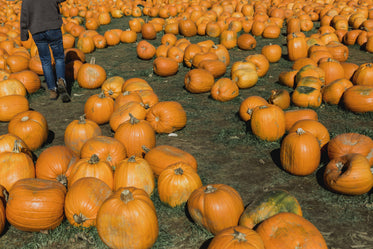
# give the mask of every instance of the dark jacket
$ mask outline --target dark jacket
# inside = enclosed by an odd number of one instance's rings
[[[53,29],[57,29],[61,28],[62,24],[62,17],[60,13],[58,4],[66,0],[23,0],[22,3],[20,23],[20,37],[22,41],[28,40],[28,29],[32,35],[33,34]]]

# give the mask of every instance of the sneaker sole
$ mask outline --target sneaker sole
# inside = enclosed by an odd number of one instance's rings
[[[70,96],[69,96],[65,87],[66,86],[61,85],[63,84],[58,84],[58,91],[60,94],[62,101],[62,102],[67,103],[65,102],[70,102],[71,100]]]

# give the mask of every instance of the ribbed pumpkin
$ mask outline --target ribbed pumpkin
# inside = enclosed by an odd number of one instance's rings
[[[79,159],[73,156],[72,151],[65,146],[61,145],[56,145],[47,148],[41,152],[35,164],[35,169],[36,177],[41,179],[52,180],[57,181],[66,186],[67,186],[67,180],[66,173],[69,167]]]
[[[98,125],[97,123],[88,119],[85,119],[84,115],[80,116],[79,120],[75,120],[69,123],[66,128],[65,130],[64,137],[64,141],[66,146],[73,151],[74,154],[78,156],[80,155],[80,150],[84,143],[89,139],[93,137],[102,135],[102,133],[101,129]]]
[[[253,111],[250,121],[252,131],[254,135],[263,140],[270,141],[275,141],[281,138],[285,133],[285,118],[284,111],[279,107],[275,105],[269,105],[264,105],[256,107]]]
[[[68,179],[68,189],[73,185],[73,183],[82,178],[87,177],[95,177],[101,180],[107,184],[113,190],[113,171],[109,164],[104,160],[100,159],[97,155],[93,154],[90,158],[84,158],[80,159],[68,169],[67,175]]]
[[[165,77],[175,75],[178,71],[178,62],[175,60],[171,58],[165,57],[157,57],[153,62],[153,70],[155,74]]]
[[[188,72],[184,78],[184,85],[186,90],[192,93],[200,93],[209,92],[211,89],[214,83],[215,82],[214,77],[211,73],[206,70],[202,69],[193,69],[189,71]]]
[[[191,217],[195,222],[214,234],[216,234],[224,229],[238,224],[239,218],[244,209],[243,201],[239,193],[233,188],[224,184],[208,184],[210,185],[203,186],[193,191],[188,200],[187,205],[188,211]]]
[[[158,220],[155,207],[148,195],[144,190],[132,187],[121,188],[108,198],[101,206],[97,215],[97,223],[96,225],[98,233],[102,241],[111,248],[131,248],[136,249],[151,248],[157,239],[159,231],[158,224]]]
[[[254,109],[255,108],[259,106],[268,105],[268,102],[263,98],[259,96],[250,96],[241,102],[239,110],[239,114],[240,118],[244,121],[249,121],[251,118],[252,113]]]
[[[373,185],[373,173],[370,166],[368,159],[364,156],[356,153],[348,154],[341,157],[334,158],[328,163],[324,172],[324,181],[326,186],[333,191],[344,194],[353,195],[359,195],[364,194],[368,192],[372,189]]]
[[[289,133],[294,132],[296,132],[298,128],[302,128],[305,131],[309,132],[316,137],[320,145],[320,148],[322,148],[330,141],[330,137],[329,133],[327,129],[323,124],[318,121],[309,119],[298,120],[288,131]]]
[[[170,165],[161,172],[158,178],[157,184],[158,194],[161,201],[167,204],[172,207],[175,207],[181,205],[186,202],[193,191],[203,186],[200,178],[198,174],[194,168],[188,164],[184,162],[178,162]]]
[[[189,165],[197,171],[197,162],[193,155],[183,150],[173,146],[167,145],[159,145],[151,149],[145,148],[144,149],[146,153],[144,157],[150,165],[156,177],[158,177],[161,172],[169,166],[178,162],[183,162]]]
[[[96,219],[98,211],[102,204],[112,193],[112,189],[105,183],[101,180],[97,178],[93,177],[86,177],[78,180],[70,186],[66,195],[64,209],[66,217],[70,224],[77,227],[83,227],[87,228],[96,225]]]
[[[373,86],[360,85],[356,85],[349,88],[343,93],[342,98],[343,103],[345,108],[353,112],[358,113],[372,112],[373,110]]]
[[[357,133],[342,133],[332,138],[328,144],[328,155],[330,160],[346,155],[347,154],[356,153],[366,156],[372,166],[373,164],[373,140],[369,137],[365,135]]]
[[[22,83],[22,82],[17,79],[8,79],[10,78],[0,81],[0,97],[10,95],[19,95],[26,96],[27,91],[26,90],[25,86]]]
[[[302,216],[302,211],[299,203],[295,197],[288,192],[284,190],[279,189],[275,190],[269,191],[258,196],[251,202],[246,206],[241,216],[239,221],[239,225],[252,229],[261,222],[268,218],[281,212],[290,212]]]
[[[121,142],[126,148],[128,157],[135,155],[139,157],[143,157],[144,151],[143,146],[144,146],[150,149],[154,147],[156,143],[156,137],[155,132],[153,128],[148,121],[144,120],[140,120],[135,117],[130,113],[130,119],[119,126],[114,135],[114,138]]]
[[[260,235],[263,240],[266,249],[291,249],[299,247],[306,249],[326,249],[328,248],[324,239],[320,232],[312,223],[301,216],[292,213],[284,212],[275,215],[265,220],[256,228],[256,232]],[[288,231],[286,232],[279,232],[281,231]]]
[[[147,111],[142,103],[131,101],[121,106],[113,112],[111,116],[110,117],[109,123],[112,130],[115,131],[117,130],[119,126],[129,120],[130,120],[130,113],[135,117],[140,120],[141,120],[145,119],[147,112]]]
[[[290,95],[288,91],[284,89],[276,89],[271,91],[271,94],[268,100],[269,105],[270,104],[273,104],[280,107],[282,110],[287,109],[290,105]]]
[[[116,164],[122,160],[126,159],[127,154],[125,146],[121,142],[116,139],[112,137],[104,136],[96,136],[89,139],[85,142],[81,148],[80,153],[80,158],[90,158],[94,153],[100,158],[107,161],[114,170],[116,165]]]
[[[123,77],[119,76],[113,76],[106,79],[101,86],[101,88],[106,97],[107,95],[113,99],[116,99],[122,92],[122,87],[125,81]]]
[[[7,122],[11,120],[16,114],[29,110],[29,103],[26,97],[25,97],[21,95],[10,95],[6,96],[0,97],[0,121],[5,122]]]
[[[22,71],[10,74],[9,79],[16,79],[20,81],[24,86],[29,94],[33,93],[39,90],[41,85],[41,81],[38,75],[34,72],[30,70],[24,70]]]
[[[181,104],[175,101],[163,101],[159,102],[148,109],[146,116],[146,119],[157,133],[170,133],[181,129],[185,127],[187,120],[186,113]]]
[[[10,121],[8,125],[8,132],[12,134],[16,135],[22,139],[27,145],[30,150],[35,150],[42,146],[47,140],[48,136],[48,125],[44,115],[36,111],[31,110],[22,112],[14,116]]]
[[[35,170],[33,161],[31,157],[27,154],[21,152],[22,149],[20,144],[20,140],[15,140],[13,150],[11,151],[0,152],[0,183],[8,192],[17,181],[21,179],[27,178],[31,178],[35,177]]]
[[[6,213],[7,219],[11,225],[22,231],[27,231],[36,232],[55,229],[62,221],[64,217],[64,212],[63,212],[66,189],[62,184],[55,181],[33,178],[26,178],[18,181],[9,192],[9,196],[7,204]]]
[[[296,109],[292,110],[289,110],[285,111],[285,128],[287,132],[292,126],[293,126],[295,122],[305,119],[318,120],[318,116],[316,112],[314,110],[310,109]]]
[[[352,82],[347,79],[343,78],[344,79],[339,79],[332,82],[322,88],[322,96],[323,102],[324,102],[331,105],[338,105],[341,99],[344,92],[349,88],[353,86]]]
[[[77,81],[80,87],[90,89],[95,89],[101,87],[101,86],[106,79],[106,72],[104,68],[99,65],[98,66],[95,62],[95,57],[92,57],[89,63],[84,63],[79,69],[77,76]]]
[[[261,238],[258,233],[253,230],[243,226],[232,226],[221,231],[212,239],[207,249],[264,249],[264,244]]]
[[[239,89],[236,83],[229,78],[221,78],[216,81],[212,87],[210,92],[213,99],[223,102],[229,101],[233,99],[239,95]]]
[[[280,159],[282,167],[288,172],[292,174],[302,176],[312,174],[317,168],[319,166],[321,153],[320,148],[319,142],[315,136],[308,132],[303,130],[302,128],[298,128],[295,132],[289,133],[283,140],[281,144],[280,151]]]
[[[100,124],[104,124],[109,122],[111,116],[114,110],[114,100],[110,97],[105,95],[104,92],[100,92],[102,93],[91,95],[87,100],[84,105],[84,113],[86,116],[86,118],[91,120],[95,122],[100,125]]]
[[[149,164],[146,160],[141,157],[132,156],[119,162],[115,170],[114,177],[114,190],[118,190],[119,188],[126,187],[130,187],[130,186],[142,189],[151,196],[154,190],[155,186],[154,174]]]
[[[31,151],[23,141],[17,136],[13,134],[7,133],[6,134],[0,135],[0,153],[3,152],[10,152],[13,150],[15,141],[19,140],[19,142],[21,146],[21,152],[28,154],[30,157],[34,157],[33,156]]]

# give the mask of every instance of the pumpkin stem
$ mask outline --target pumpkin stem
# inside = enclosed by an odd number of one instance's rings
[[[133,125],[139,123],[139,120],[134,116],[130,113],[129,112],[130,119],[130,123]]]
[[[9,196],[9,195],[8,191],[4,188],[2,192],[2,193],[4,196],[6,202],[8,202]]]
[[[80,224],[84,223],[87,219],[81,212],[79,215],[75,214],[73,216],[74,221],[78,224]]]
[[[343,162],[338,162],[337,161],[336,166],[339,172],[342,172],[344,166]]]
[[[218,189],[215,188],[211,185],[207,185],[205,191],[203,191],[207,194],[209,193],[213,193]]]
[[[25,116],[21,118],[21,121],[24,122],[30,119],[29,118],[28,116]]]
[[[12,152],[16,153],[20,153],[22,149],[21,140],[17,139],[16,141],[15,139],[14,146]]]
[[[93,154],[89,160],[88,163],[90,164],[94,164],[98,163],[100,159],[99,158],[96,154]]]
[[[85,114],[84,114],[80,116],[79,119],[79,124],[85,124],[86,122],[85,118]]]
[[[128,159],[128,162],[136,162],[135,156],[134,155],[132,156]]]
[[[99,98],[105,98],[106,97],[103,91],[101,91],[98,95]]]
[[[302,128],[298,128],[296,131],[297,136],[298,135],[301,135],[305,133],[305,132]]]
[[[66,187],[67,187],[67,177],[65,175],[61,174],[62,175],[58,175],[56,179],[56,180],[62,184]]]
[[[151,150],[149,148],[144,145],[142,145],[142,148],[145,153],[147,153]]]
[[[112,89],[109,89],[108,93],[109,95],[113,95],[114,93]]]
[[[94,66],[95,62],[95,57],[91,57],[90,62],[89,64],[93,64]]]
[[[234,230],[234,233],[232,235],[234,238],[235,239],[239,241],[239,242],[243,242],[247,241],[246,237],[247,236],[243,233],[238,232],[235,228]]]
[[[132,193],[129,191],[131,190],[125,189],[121,192],[120,199],[126,204],[131,201],[134,200],[133,197]]]
[[[174,171],[176,175],[183,175],[183,171],[184,172],[182,168],[178,167],[180,168],[175,169]]]

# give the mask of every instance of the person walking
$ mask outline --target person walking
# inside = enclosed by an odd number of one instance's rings
[[[62,18],[58,5],[66,0],[23,0],[22,2],[20,22],[20,35],[21,41],[25,41],[29,39],[29,34],[30,32],[37,47],[49,93],[50,100],[56,100],[60,94],[62,102],[67,102],[72,101],[66,88],[65,71],[65,60],[62,35],[61,29],[62,23]],[[52,50],[54,61],[55,59],[55,73],[53,69],[50,48]]]

